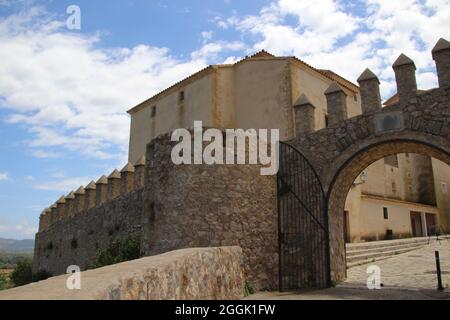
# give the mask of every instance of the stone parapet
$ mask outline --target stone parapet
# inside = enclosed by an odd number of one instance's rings
[[[243,253],[240,247],[201,248],[184,249],[114,265],[81,273],[82,285],[81,290],[68,290],[66,285],[67,275],[57,277],[22,287],[0,292],[0,300],[238,300],[244,298],[244,288],[245,280],[242,267]]]
[[[380,88],[379,89],[380,82],[376,75],[369,69],[366,69],[361,75],[358,79],[358,84],[360,85],[361,105],[363,113],[367,113],[379,111],[382,107],[381,103]]]
[[[416,97],[417,91],[417,85],[415,71],[416,71],[416,67],[414,63],[410,58],[403,54],[401,54],[394,63],[392,67],[394,69],[397,86],[397,91],[399,98],[399,104],[403,105],[407,104],[409,100]]]
[[[107,202],[108,196],[108,181],[107,177],[103,175],[96,183],[96,206],[98,206],[102,204]]]
[[[40,215],[39,232],[43,231],[49,228],[58,221],[79,215],[89,210],[103,205],[117,198],[131,193],[144,187],[145,168],[146,168],[144,155],[134,166],[129,162],[121,171],[115,170],[107,177],[103,176],[97,180],[97,182],[92,181],[84,187],[82,186],[75,191],[70,192],[67,196],[63,196],[53,205]]]
[[[341,125],[347,118],[347,103],[346,101],[347,95],[340,85],[336,82],[333,82],[324,93],[326,96],[327,101],[328,119],[328,127],[336,127]]]
[[[450,87],[450,42],[442,38],[441,38],[436,44],[432,51],[432,55],[434,60],[436,64],[436,68],[438,77],[439,87],[444,88]]]
[[[315,107],[303,93],[299,98],[294,105],[295,118],[296,130],[296,136],[300,136],[311,133],[315,131]]]

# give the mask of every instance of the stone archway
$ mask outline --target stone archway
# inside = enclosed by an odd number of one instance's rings
[[[360,173],[366,168],[376,161],[391,155],[402,153],[413,153],[420,154],[438,159],[450,166],[450,154],[447,150],[443,150],[433,145],[425,144],[423,142],[411,140],[393,140],[371,145],[358,152],[341,167],[339,168],[330,184],[327,195],[328,209],[328,214],[330,225],[330,260],[331,278],[334,281],[339,281],[346,277],[345,244],[342,234],[344,223],[342,213],[344,209],[346,198],[351,186]]]
[[[324,93],[326,96],[329,121],[329,127],[312,133],[315,121],[313,107],[306,98],[295,108],[296,123],[305,124],[297,127],[297,138],[288,142],[306,158],[318,175],[326,196],[325,214],[328,220],[329,243],[327,244],[330,255],[328,268],[331,281],[336,282],[344,279],[346,275],[343,212],[347,193],[358,174],[375,161],[390,155],[401,153],[418,153],[436,158],[450,165],[450,43],[441,38],[433,50],[433,59],[435,60],[440,87],[420,93],[417,89],[414,62],[402,53],[393,65],[396,78],[399,101],[394,105],[382,109],[379,87],[379,79],[367,68],[357,80],[360,86],[362,114],[351,118],[347,118],[346,93],[335,81]]]

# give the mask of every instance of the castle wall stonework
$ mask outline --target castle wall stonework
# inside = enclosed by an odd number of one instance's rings
[[[278,241],[277,180],[275,176],[261,176],[259,165],[175,165],[171,158],[172,147],[178,142],[171,142],[171,132],[155,138],[147,145],[145,165],[144,188],[122,195],[131,188],[132,177],[114,172],[108,182],[109,202],[88,210],[67,215],[65,199],[61,199],[43,217],[51,223],[41,222],[42,228],[36,237],[34,269],[48,271],[54,274],[64,273],[68,265],[77,264],[83,269],[91,267],[98,250],[104,248],[113,240],[135,234],[142,237],[141,247],[142,255],[155,255],[179,249],[201,247],[236,246],[242,247],[245,279],[253,284],[256,289],[276,289],[278,285]],[[323,93],[328,96],[329,124],[326,128],[299,136],[288,142],[291,148],[295,147],[317,175],[312,181],[314,188],[307,185],[297,193],[303,193],[320,188],[323,192],[323,205],[319,207],[328,220],[329,242],[323,241],[313,234],[307,241],[316,241],[330,255],[320,263],[313,253],[307,262],[315,268],[317,263],[328,264],[316,269],[331,282],[339,282],[345,278],[346,270],[343,215],[347,194],[358,175],[371,164],[383,158],[400,153],[417,153],[435,158],[450,166],[450,88],[447,75],[450,43],[440,41],[433,54],[440,70],[438,74],[440,87],[418,94],[412,61],[402,54],[394,65],[400,99],[398,104],[379,109],[377,78],[367,69],[362,81],[372,80],[371,90],[362,90],[363,114],[347,119],[347,102],[342,88],[334,83]],[[81,187],[73,199],[78,209],[86,192]],[[297,265],[288,275],[281,275],[280,279],[298,276],[299,272]],[[311,121],[307,128],[313,128],[314,117],[305,117],[303,121]],[[129,187],[118,188],[121,178],[129,183]],[[292,215],[299,216],[298,206],[293,206]],[[303,251],[297,250],[299,258],[304,258]],[[305,176],[305,171],[299,170],[299,176]]]
[[[73,216],[58,221],[47,229],[41,231],[36,235],[35,252],[33,263],[34,272],[45,270],[53,275],[57,275],[65,273],[69,265],[77,265],[83,270],[92,268],[97,254],[101,250],[106,248],[112,241],[126,238],[133,235],[140,236],[142,228],[143,188],[117,198],[111,201]]]
[[[243,249],[245,277],[257,288],[277,288],[278,266],[278,250],[276,192],[276,180],[274,176],[261,176],[259,165],[174,165],[170,157],[172,147],[175,143],[170,141],[170,136],[166,135],[153,140],[147,147],[147,165],[146,186],[144,199],[145,203],[143,228],[143,255],[152,255],[183,248],[217,246],[239,246]]]
[[[438,159],[445,163],[450,165],[450,87],[429,90],[414,97],[407,102],[356,116],[329,127],[301,137],[289,142],[297,148],[312,163],[320,178],[323,187],[328,196],[328,211],[330,242],[331,278],[335,283],[344,279],[346,274],[343,215],[346,198],[351,186],[360,173],[371,164],[382,158],[400,153],[417,153]]]

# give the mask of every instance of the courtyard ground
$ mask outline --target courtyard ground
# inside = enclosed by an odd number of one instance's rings
[[[450,299],[450,239],[438,241],[433,241],[428,245],[423,248],[395,256],[391,258],[364,265],[353,267],[348,270],[347,280],[343,283],[334,288],[319,290],[310,290],[299,292],[266,292],[258,293],[247,298],[248,299],[272,299],[277,300],[281,299],[292,300],[357,299],[387,299],[392,300],[429,299]],[[368,277],[366,270],[369,265],[377,265],[381,270],[381,281],[383,285],[380,290],[371,290],[367,289],[366,282]],[[443,287],[445,288],[443,292],[437,291],[437,280],[435,258],[435,251],[439,251],[440,255]]]

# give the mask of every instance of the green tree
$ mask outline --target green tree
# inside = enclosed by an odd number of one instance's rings
[[[0,272],[0,291],[3,290],[5,290],[13,287],[13,285],[11,282],[9,275],[6,273],[4,273]]]
[[[19,261],[11,274],[11,279],[15,286],[22,286],[31,283],[33,280],[32,268],[32,264],[31,260],[22,260],[20,261]]]
[[[99,250],[96,257],[94,265],[96,269],[97,268],[122,262],[127,261],[138,259],[140,256],[140,238],[136,236],[130,236],[128,238],[111,242],[107,248],[103,250]]]

